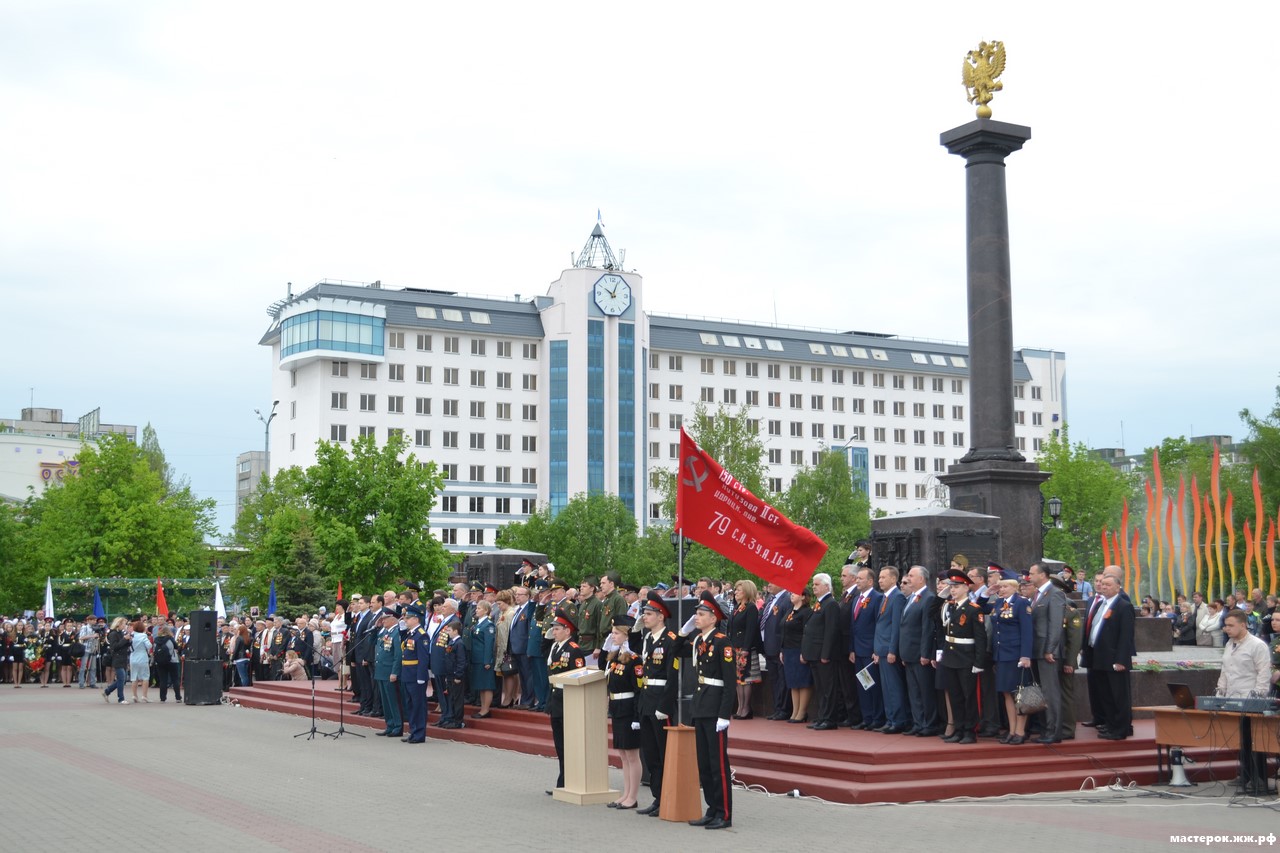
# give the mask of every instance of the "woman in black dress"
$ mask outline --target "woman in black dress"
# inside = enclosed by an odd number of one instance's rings
[[[32,635],[32,630],[29,623],[20,630],[15,630],[11,638],[10,651],[10,658],[12,662],[12,681],[15,688],[21,688],[26,672],[26,654],[28,643]]]
[[[83,654],[83,645],[78,642],[78,627],[73,620],[67,619],[62,622],[58,636],[59,656],[59,675],[63,688],[71,688],[80,658]]]
[[[12,627],[0,634],[0,680],[5,681],[9,681],[12,673],[13,651],[13,644],[15,632]],[[17,684],[16,679],[12,683]]]
[[[635,619],[625,615],[617,615],[612,620],[612,639],[617,648],[609,653],[607,690],[609,695],[608,714],[612,723],[613,747],[619,751],[622,762],[624,788],[620,798],[608,806],[617,809],[636,809],[641,774],[640,751],[640,726],[638,712],[639,677],[643,674],[643,664],[630,650],[630,633]]]
[[[781,645],[783,661],[783,673],[786,685],[791,692],[793,711],[788,723],[805,723],[807,719],[807,707],[812,696],[813,686],[811,670],[801,657],[801,646],[805,626],[812,613],[813,594],[811,588],[806,586],[802,593],[790,593],[792,608],[783,621],[781,628]]]
[[[730,643],[735,653],[736,673],[737,710],[733,719],[752,719],[751,700],[752,686],[761,682],[760,656],[763,651],[763,643],[760,628],[760,611],[757,600],[759,591],[751,580],[741,580],[734,584],[735,607],[728,621]]]
[[[42,689],[47,687],[51,672],[59,658],[58,639],[57,630],[51,617],[46,617],[44,626],[37,633],[37,641],[43,663],[40,673],[40,685]]]

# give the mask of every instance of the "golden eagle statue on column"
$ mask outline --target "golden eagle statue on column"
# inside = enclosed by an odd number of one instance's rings
[[[1003,86],[998,79],[1005,69],[1006,59],[1005,47],[1001,41],[984,42],[980,43],[978,49],[969,51],[963,64],[962,82],[968,91],[968,102],[978,104],[976,112],[978,119],[991,118],[992,110],[988,105],[995,92],[1002,90]]]

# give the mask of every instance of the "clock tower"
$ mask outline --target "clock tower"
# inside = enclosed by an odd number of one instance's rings
[[[539,490],[556,514],[577,494],[616,494],[634,514],[640,527],[645,523],[647,484],[646,457],[643,452],[648,326],[643,310],[643,279],[638,273],[624,271],[611,249],[600,224],[596,224],[583,250],[538,301],[547,351],[539,360],[548,413],[539,420],[547,453],[547,484],[539,484]]]

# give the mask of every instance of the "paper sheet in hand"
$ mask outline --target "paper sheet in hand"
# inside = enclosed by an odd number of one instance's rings
[[[871,673],[872,663],[868,665],[856,673],[856,677],[864,689],[871,689],[876,683],[874,678]]]

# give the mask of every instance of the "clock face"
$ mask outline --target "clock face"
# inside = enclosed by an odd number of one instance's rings
[[[621,276],[614,274],[608,274],[601,277],[594,285],[594,301],[601,311],[607,316],[620,316],[631,306],[631,289],[629,285]]]

